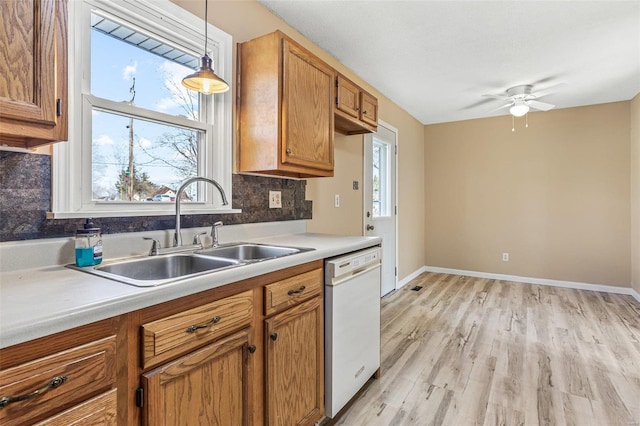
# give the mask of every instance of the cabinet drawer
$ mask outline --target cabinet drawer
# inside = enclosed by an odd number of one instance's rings
[[[145,368],[186,352],[203,344],[251,324],[253,311],[253,297],[252,290],[251,290],[213,302],[158,320],[142,325],[142,347],[143,367]]]
[[[264,307],[265,315],[269,315],[299,303],[312,297],[322,293],[323,287],[323,270],[320,268],[280,281],[266,285],[264,294],[265,300],[265,306]]]
[[[89,396],[100,390],[112,388],[116,380],[116,336],[109,337],[32,361],[0,372],[0,396],[6,404],[0,411],[0,425],[22,425],[46,414],[55,414],[62,407],[85,400]],[[24,399],[11,401],[9,400],[31,394]]]
[[[88,426],[92,425],[113,426],[117,425],[117,406],[116,389],[107,392],[87,401],[77,405],[66,411],[44,421],[36,424],[35,426],[66,426],[70,425],[77,426]]]

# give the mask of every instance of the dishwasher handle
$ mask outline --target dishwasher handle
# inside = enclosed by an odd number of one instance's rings
[[[356,270],[348,274],[341,275],[336,277],[331,280],[331,285],[339,285],[347,281],[374,270],[381,268],[381,262],[376,262],[366,266],[361,269]]]

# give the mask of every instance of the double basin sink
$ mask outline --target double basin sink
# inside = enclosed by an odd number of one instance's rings
[[[192,252],[169,254],[115,261],[89,268],[79,268],[71,266],[75,269],[128,284],[143,287],[156,286],[183,279],[240,266],[312,250],[307,248],[287,247],[248,243],[237,243],[212,248],[196,250]]]

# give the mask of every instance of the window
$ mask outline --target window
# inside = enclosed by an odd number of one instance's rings
[[[377,139],[374,136],[372,147],[372,214],[374,218],[379,217],[385,217],[390,216],[391,205],[390,196],[390,144]]]
[[[53,168],[53,217],[161,215],[174,213],[175,193],[181,182],[196,175],[213,178],[222,185],[231,200],[232,141],[230,92],[207,96],[186,90],[179,81],[197,67],[204,48],[204,21],[166,0],[125,0],[118,2],[103,0],[83,0],[69,3],[69,107],[70,121],[69,142],[54,145]],[[229,206],[222,206],[219,193],[211,187],[194,184],[185,191],[186,197],[182,199],[184,212],[230,212]],[[231,37],[210,25],[208,44],[215,71],[231,83]]]

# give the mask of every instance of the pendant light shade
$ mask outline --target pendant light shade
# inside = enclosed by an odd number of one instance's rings
[[[216,75],[211,66],[212,62],[211,58],[205,54],[201,59],[201,66],[197,71],[183,78],[182,85],[191,90],[197,91],[205,94],[222,93],[229,90],[229,86],[223,79]]]
[[[208,0],[205,0],[205,46],[204,57],[202,55],[200,67],[197,71],[183,78],[182,85],[188,89],[200,92],[207,95],[215,93],[222,93],[229,90],[229,86],[223,79],[216,75],[212,67],[212,59],[207,55],[208,30]]]

